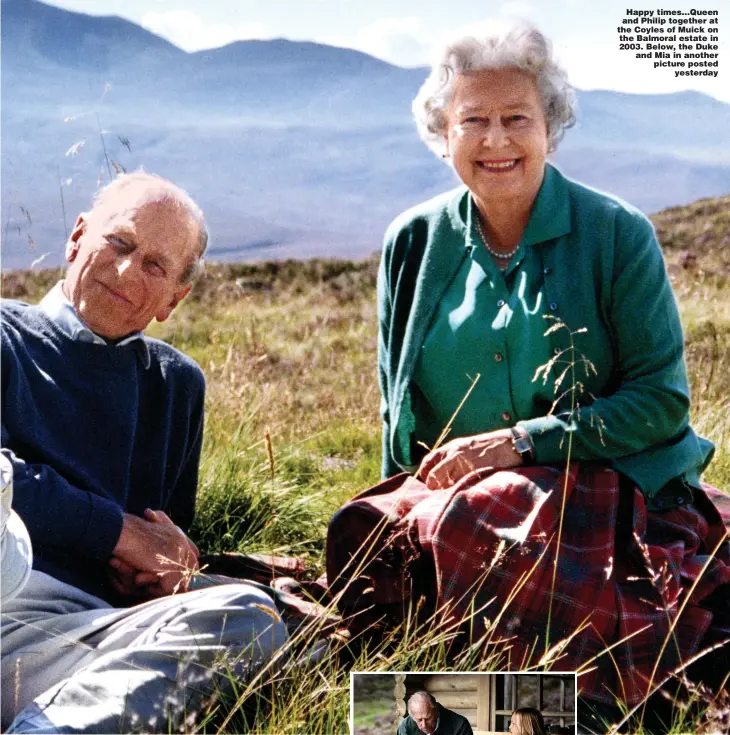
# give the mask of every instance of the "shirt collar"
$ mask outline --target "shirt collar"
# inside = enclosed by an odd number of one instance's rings
[[[532,207],[529,219],[520,243],[526,246],[533,245],[560,237],[571,231],[571,206],[567,180],[553,164],[546,164],[542,183]],[[472,200],[469,190],[463,186],[448,204],[448,215],[456,231],[464,232],[467,247],[473,246],[472,239],[476,237],[476,228],[472,221]]]
[[[526,245],[533,245],[560,237],[570,232],[571,228],[570,219],[570,197],[566,180],[556,167],[546,164],[543,181],[533,206],[527,226],[522,237],[522,242]]]
[[[88,329],[78,315],[74,307],[65,296],[62,287],[63,282],[59,280],[40,302],[38,306],[71,340],[103,345],[110,344],[105,339]],[[131,343],[136,343],[137,353],[145,369],[149,369],[151,361],[148,345],[144,339],[144,332],[138,331],[113,344],[117,347],[122,347]]]

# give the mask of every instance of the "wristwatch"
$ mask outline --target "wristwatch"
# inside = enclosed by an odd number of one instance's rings
[[[512,444],[514,449],[520,456],[522,458],[523,464],[529,464],[533,457],[534,450],[528,435],[520,431],[516,427],[511,427],[510,430],[512,437]]]

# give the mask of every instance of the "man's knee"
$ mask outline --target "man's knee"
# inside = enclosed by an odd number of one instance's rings
[[[171,603],[179,602],[179,610],[171,616],[155,636],[157,641],[167,643],[192,636],[202,645],[213,645],[243,649],[248,647],[257,655],[269,656],[287,640],[286,627],[270,596],[256,586],[244,583],[235,583],[217,586],[170,598]]]

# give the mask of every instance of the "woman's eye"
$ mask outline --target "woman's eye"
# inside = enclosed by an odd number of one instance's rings
[[[515,122],[519,122],[526,121],[527,117],[523,115],[519,114],[514,115],[510,116],[510,121]]]

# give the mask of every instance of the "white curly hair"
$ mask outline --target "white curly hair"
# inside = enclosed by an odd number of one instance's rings
[[[554,151],[565,130],[575,124],[575,95],[564,70],[553,60],[551,43],[536,27],[523,22],[506,26],[495,22],[489,33],[478,37],[470,36],[461,37],[447,44],[441,52],[412,104],[412,108],[419,134],[426,145],[439,157],[446,151],[444,137],[447,130],[447,112],[456,79],[462,73],[508,68],[518,69],[528,74],[534,79],[545,115],[550,153]]]

